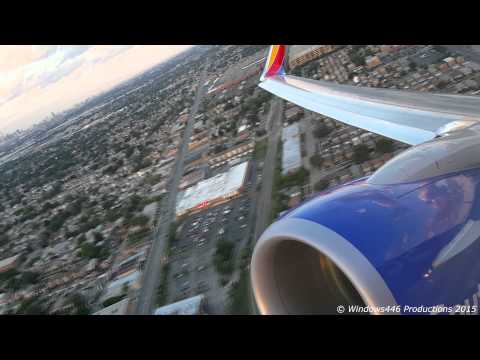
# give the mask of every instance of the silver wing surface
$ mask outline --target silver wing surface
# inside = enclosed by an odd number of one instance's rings
[[[309,110],[326,116],[355,127],[361,128],[374,133],[412,145],[419,144],[434,138],[442,133],[466,127],[480,121],[480,97],[459,95],[442,94],[375,88],[360,87],[306,79],[298,77],[279,73],[265,78],[258,86],[282,98]]]

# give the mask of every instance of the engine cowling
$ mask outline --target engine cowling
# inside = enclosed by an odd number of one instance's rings
[[[399,314],[431,313],[443,309],[449,312],[460,309],[456,305],[467,305],[470,313],[476,313],[480,294],[480,240],[480,208],[478,190],[480,179],[480,145],[457,140],[455,136],[409,149],[388,163],[369,179],[362,179],[326,192],[291,211],[269,227],[258,241],[251,261],[251,274],[253,290],[260,312],[264,314],[339,314],[338,306],[342,305],[348,314],[349,306],[358,305],[375,313]],[[463,160],[460,170],[449,160],[456,157]],[[404,170],[404,175],[398,172],[398,163]]]

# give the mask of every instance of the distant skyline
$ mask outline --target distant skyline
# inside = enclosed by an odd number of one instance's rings
[[[85,99],[108,89],[192,47],[192,45],[91,45],[35,45],[31,46],[3,45],[0,48],[0,132],[7,133],[20,129],[25,129],[42,120],[52,112],[60,112]]]

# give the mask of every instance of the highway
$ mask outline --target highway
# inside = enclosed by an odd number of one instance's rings
[[[281,140],[281,136],[284,100],[275,97],[271,104],[270,110],[267,121],[268,127],[268,144],[263,166],[261,191],[256,202],[257,206],[256,211],[256,221],[254,235],[254,245],[263,232],[270,224],[271,212],[272,192],[277,155],[278,144]],[[249,286],[250,291],[251,309],[251,314],[258,314],[251,286]]]
[[[205,91],[204,83],[207,75],[208,61],[201,75],[198,83],[195,100],[188,118],[181,145],[177,153],[177,157],[169,184],[168,198],[161,202],[162,209],[158,224],[153,233],[153,242],[148,257],[143,276],[142,285],[137,301],[135,313],[139,315],[152,315],[155,307],[157,291],[160,279],[162,264],[162,257],[165,253],[170,224],[175,220],[175,208],[179,182],[182,176],[184,169],[184,158],[188,151],[188,147],[189,139],[192,134],[194,119]]]
[[[269,131],[267,148],[262,175],[262,183],[261,192],[259,196],[257,210],[257,221],[255,227],[254,238],[256,243],[257,240],[269,224],[270,219],[272,195],[272,190],[274,178],[274,172],[277,161],[276,160],[278,145],[280,139],[282,127],[283,101],[280,99],[275,99],[272,104],[270,113],[269,114],[270,118],[268,122],[270,127]]]

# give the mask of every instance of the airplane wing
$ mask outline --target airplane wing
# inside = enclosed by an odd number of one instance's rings
[[[338,84],[325,81],[317,81],[285,74],[284,65],[287,50],[285,45],[272,45],[267,60],[261,79],[260,87],[282,98],[309,110],[326,116],[350,125],[396,140],[412,145],[416,145],[432,139],[444,133],[466,127],[480,121],[480,97],[459,95],[442,94],[375,88],[369,88]]]

